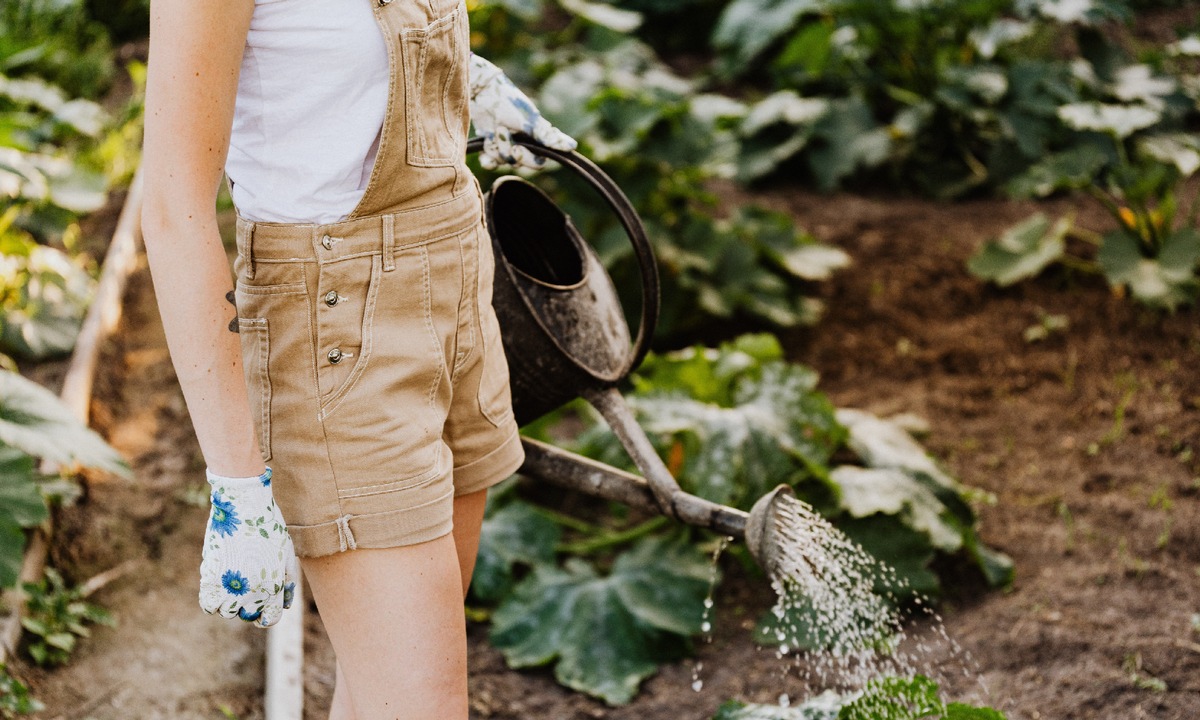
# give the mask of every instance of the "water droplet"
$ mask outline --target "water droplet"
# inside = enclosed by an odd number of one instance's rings
[[[691,687],[693,691],[698,692],[702,691],[703,685],[703,679],[697,679],[692,682]]]
[[[713,606],[713,600],[710,596],[704,599],[703,605],[705,609],[711,609]]]
[[[704,621],[700,627],[702,633],[708,633],[712,631],[712,626],[710,622]]]

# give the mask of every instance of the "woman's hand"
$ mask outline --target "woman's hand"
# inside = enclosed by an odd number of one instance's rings
[[[269,627],[279,620],[284,609],[290,607],[299,573],[298,563],[283,518],[273,500],[271,488],[271,471],[268,467],[260,476],[229,478],[206,472],[211,489],[211,505],[201,567],[200,604],[205,612],[228,618],[236,617],[262,627]]]
[[[480,156],[480,165],[487,170],[507,163],[536,169],[544,164],[545,159],[524,147],[512,143],[511,134],[518,131],[528,134],[541,144],[564,152],[573,150],[577,145],[576,141],[555,127],[543,117],[529,98],[495,65],[471,52],[470,59],[470,113],[476,132],[484,137],[484,148]]]

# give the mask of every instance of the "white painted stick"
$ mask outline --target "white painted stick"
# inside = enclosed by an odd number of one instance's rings
[[[304,613],[303,582],[297,582],[292,606],[284,612],[280,621],[267,631],[265,703],[265,720],[302,720],[304,697],[303,672],[303,654]]]

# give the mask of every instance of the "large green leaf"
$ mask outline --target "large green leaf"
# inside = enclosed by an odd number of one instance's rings
[[[488,515],[482,523],[479,553],[471,585],[471,593],[480,600],[486,602],[497,602],[510,591],[514,581],[513,570],[518,564],[530,567],[553,562],[555,548],[561,534],[558,526],[527,503],[514,500]]]
[[[0,348],[11,354],[35,359],[64,354],[73,348],[91,298],[93,283],[89,275],[59,250],[36,244],[31,239],[9,235],[4,237],[3,255],[0,259],[0,288],[8,300],[0,314]]]
[[[662,452],[684,488],[715,502],[749,508],[758,498],[782,482],[793,484],[809,479],[825,484],[829,457],[843,441],[846,433],[834,418],[832,403],[815,389],[817,374],[807,367],[776,360],[761,361],[735,344],[728,344],[715,351],[698,348],[649,359],[635,381],[638,391],[629,399],[643,428]],[[610,434],[591,435],[593,453],[599,445],[611,448],[615,441]],[[758,339],[744,341],[747,348],[766,354],[778,352],[778,347],[757,347]],[[600,450],[608,458],[615,456],[611,449]]]
[[[713,31],[712,41],[715,48],[725,56],[730,70],[740,72],[748,67],[765,49],[788,33],[803,14],[821,9],[822,3],[817,0],[735,0],[726,6]]]
[[[0,587],[8,587],[14,584],[18,576],[25,547],[25,535],[23,528],[33,527],[42,522],[49,514],[36,482],[35,484],[34,459],[16,448],[0,446]]]
[[[1001,286],[1007,286],[1039,274],[1049,265],[1062,257],[1065,250],[1065,238],[1072,225],[1072,219],[1064,217],[1052,223],[1045,214],[1039,212],[1005,231],[998,239],[988,242],[968,261],[968,270],[977,277],[992,281]]]
[[[555,676],[560,683],[618,705],[630,701],[642,680],[655,672],[659,663],[678,657],[686,646],[687,636],[699,630],[712,569],[707,559],[691,545],[651,537],[617,558],[609,575],[601,576],[589,563],[577,558],[569,559],[562,568],[539,564],[494,613],[491,640],[514,669],[555,663]]]
[[[1165,240],[1157,258],[1146,257],[1139,242],[1125,231],[1116,231],[1106,234],[1097,258],[1110,283],[1115,286],[1126,285],[1134,297],[1147,305],[1172,310],[1195,299],[1200,283],[1196,277],[1197,263],[1200,259],[1200,232],[1189,228],[1173,233]]]
[[[66,465],[76,464],[128,476],[130,471],[127,462],[97,434],[78,421],[52,392],[15,373],[0,371],[0,443],[16,448],[30,455]]]

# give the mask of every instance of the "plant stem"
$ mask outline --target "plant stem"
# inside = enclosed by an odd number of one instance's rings
[[[1089,261],[1064,253],[1058,260],[1064,267],[1074,270],[1090,274],[1097,274],[1102,271],[1097,263]]]
[[[1094,246],[1099,247],[1103,244],[1103,237],[1098,233],[1077,226],[1074,226],[1067,232],[1067,236],[1080,240]]]
[[[626,530],[601,535],[577,542],[561,544],[555,549],[559,552],[574,554],[588,554],[633,541],[651,533],[668,523],[669,519],[664,516],[657,516]]]
[[[534,508],[537,513],[561,526],[583,533],[593,535],[604,532],[604,528],[578,519],[571,516],[539,505],[534,505]]]

